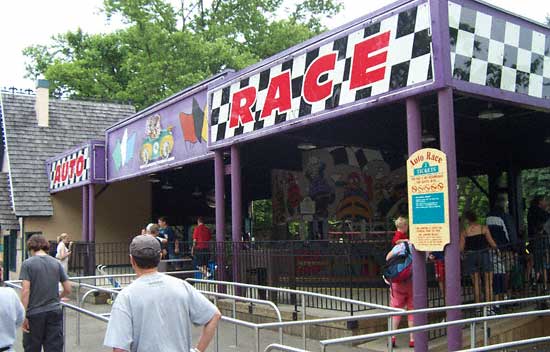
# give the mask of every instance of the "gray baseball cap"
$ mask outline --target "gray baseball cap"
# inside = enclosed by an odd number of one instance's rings
[[[132,241],[130,245],[130,254],[135,257],[144,258],[152,258],[160,256],[161,249],[160,244],[158,240],[152,236],[148,235],[137,235]]]

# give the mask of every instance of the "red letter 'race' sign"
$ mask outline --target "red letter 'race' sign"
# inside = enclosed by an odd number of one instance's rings
[[[421,4],[365,20],[338,33],[323,35],[310,42],[270,58],[230,78],[209,91],[210,127],[210,144],[216,144],[227,139],[248,134],[261,135],[257,132],[277,125],[292,128],[311,123],[308,121],[293,123],[293,119],[312,119],[324,115],[331,119],[347,112],[342,107],[348,107],[357,102],[377,99],[390,93],[398,94],[401,89],[433,80],[431,22],[429,4],[425,2]],[[256,137],[249,136],[242,139],[252,139]],[[324,114],[330,110],[330,117]]]
[[[232,128],[238,127],[239,123],[244,125],[249,122],[253,122],[254,120],[251,110],[251,108],[254,104],[256,100],[256,87],[247,87],[238,92],[236,92],[233,96],[231,108],[229,127]]]
[[[305,100],[310,103],[317,102],[330,96],[332,92],[332,80],[329,81],[323,84],[319,84],[319,79],[322,74],[334,70],[337,53],[332,53],[318,58],[311,63],[305,75],[304,82],[303,95]]]
[[[383,79],[387,68],[384,66],[374,70],[369,70],[374,67],[385,63],[387,58],[387,51],[384,51],[378,54],[373,55],[372,53],[383,48],[387,48],[389,44],[390,32],[386,32],[382,34],[356,44],[354,54],[351,74],[350,89],[355,89],[363,87],[375,82]]]

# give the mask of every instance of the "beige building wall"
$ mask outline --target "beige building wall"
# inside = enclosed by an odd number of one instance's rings
[[[96,199],[96,242],[125,242],[134,235],[139,234],[141,230],[151,219],[151,186],[145,177],[111,184]],[[77,188],[55,194],[51,197],[54,211],[54,215],[50,217],[39,217],[25,218],[24,232],[41,232],[50,240],[56,239],[59,233],[68,232],[73,240],[82,240],[82,188]],[[96,194],[105,186],[96,185]]]

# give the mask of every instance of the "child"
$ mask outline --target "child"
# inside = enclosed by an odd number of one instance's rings
[[[392,247],[404,241],[408,241],[408,219],[405,217],[401,216],[396,219],[394,223],[395,223],[396,230],[393,238],[392,239]]]

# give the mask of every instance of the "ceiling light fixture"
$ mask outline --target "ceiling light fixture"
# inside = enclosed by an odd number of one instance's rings
[[[161,180],[155,176],[151,175],[149,179],[149,182],[152,183],[159,183]]]
[[[550,144],[550,136],[547,136],[544,141],[544,143],[549,144]]]
[[[307,151],[312,150],[317,148],[317,146],[315,144],[307,142],[302,142],[304,143],[299,143],[297,147],[300,150]]]
[[[202,192],[200,190],[198,186],[196,187],[195,188],[195,189],[192,194],[193,197],[197,198],[201,196],[202,196]]]
[[[172,190],[174,188],[168,181],[162,185],[161,188],[163,190]]]
[[[422,142],[425,143],[430,143],[436,141],[436,137],[427,130],[425,128],[422,132]]]
[[[493,108],[492,103],[489,103],[487,109],[483,110],[478,113],[478,117],[479,119],[488,120],[493,120],[498,119],[504,116],[504,114],[501,110]]]

